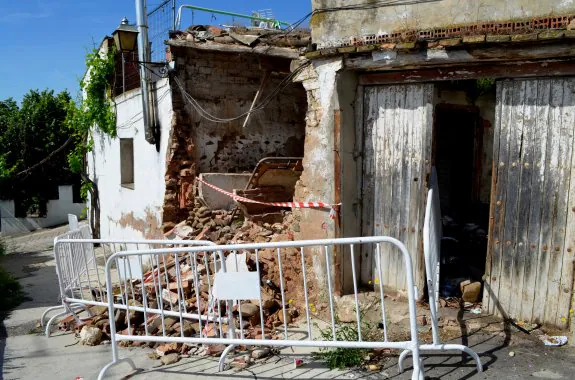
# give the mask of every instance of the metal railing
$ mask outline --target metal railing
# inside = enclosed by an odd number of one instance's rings
[[[107,259],[114,254],[126,250],[137,251],[141,249],[177,247],[205,245],[215,245],[211,242],[196,240],[138,240],[116,239],[93,239],[88,225],[82,225],[78,229],[70,231],[55,238],[54,243],[54,254],[61,304],[50,308],[46,309],[41,318],[41,324],[45,329],[46,336],[50,336],[51,326],[56,319],[69,314],[78,322],[82,322],[78,312],[85,311],[91,316],[90,306],[108,306],[105,278],[105,264]],[[116,282],[126,278],[130,278],[135,274],[140,273],[151,263],[141,262],[128,262],[121,270],[116,272]],[[51,317],[44,327],[44,322],[49,313],[63,308],[63,311]],[[126,307],[118,304],[119,308]]]
[[[114,315],[119,309],[141,313],[138,325],[133,324],[119,334],[114,323],[110,323],[110,332],[113,360],[100,371],[99,379],[103,379],[110,367],[125,361],[136,369],[131,359],[120,359],[117,341],[133,341],[196,344],[221,344],[228,345],[220,357],[220,371],[224,368],[226,355],[237,345],[281,347],[356,348],[381,348],[409,350],[414,358],[412,379],[423,379],[423,369],[419,356],[416,316],[416,294],[412,270],[411,258],[405,246],[399,241],[390,237],[353,238],[174,248],[116,252],[108,258],[105,271],[108,315]],[[381,313],[384,337],[372,342],[362,330],[361,310],[365,307],[364,302],[375,303],[359,295],[355,262],[361,245],[374,245],[376,252],[380,253],[382,244],[392,244],[403,258],[406,269],[410,339],[401,341],[389,341],[388,317],[385,307],[383,281],[379,281],[379,288],[373,293]],[[355,324],[358,332],[356,341],[338,339],[338,324],[332,272],[333,257],[336,250],[350,256],[354,281]],[[136,277],[129,281],[126,275],[115,282],[114,273],[135,261],[147,260],[162,269],[162,263],[175,263],[170,276],[157,269],[150,278]],[[296,333],[289,325],[291,304],[296,296],[299,310],[305,309],[305,319],[301,331]],[[325,307],[321,316],[326,322],[330,338],[326,339],[312,329],[312,319],[319,316],[312,302],[321,302]],[[264,304],[271,290],[275,291],[276,312],[272,316]],[[179,326],[176,336],[169,336],[166,321],[167,315],[174,317]],[[249,303],[253,312],[248,323],[241,309]],[[198,320],[197,328],[185,330],[186,319]],[[377,270],[381,277],[381,260],[377,259]]]
[[[150,56],[151,54],[150,60],[153,62],[162,62],[166,61],[166,46],[165,41],[169,39],[169,32],[175,30],[176,10],[177,0],[165,0],[152,10],[147,13],[148,25],[148,39],[151,47]]]
[[[273,29],[280,29],[282,25],[286,26],[290,26],[292,24],[271,18],[250,15],[246,15],[233,12],[225,11],[191,5],[181,5],[178,10],[175,23],[176,28],[181,28],[182,13],[183,9],[188,9],[215,14],[219,14],[224,15],[251,20],[252,21],[257,21],[273,26]]]
[[[439,332],[439,318],[438,314],[439,300],[440,268],[440,259],[442,232],[442,225],[437,175],[434,168],[430,180],[430,188],[428,192],[423,231],[423,243],[430,311],[433,342],[432,344],[423,344],[419,346],[421,351],[461,351],[466,353],[474,359],[476,363],[478,372],[482,372],[483,368],[479,356],[472,350],[466,346],[458,344],[447,344],[441,343]],[[400,372],[403,372],[403,362],[410,353],[408,349],[401,353],[398,364]]]

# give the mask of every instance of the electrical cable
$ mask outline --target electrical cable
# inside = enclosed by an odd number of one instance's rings
[[[178,77],[174,77],[174,81],[184,98],[198,113],[202,117],[214,123],[227,123],[241,119],[253,113],[263,109],[282,91],[288,86],[292,84],[292,79],[300,73],[306,67],[312,63],[306,62],[297,68],[279,83],[269,95],[268,95],[250,110],[237,116],[229,118],[221,118],[213,115],[199,104],[197,100],[185,90],[183,85]]]

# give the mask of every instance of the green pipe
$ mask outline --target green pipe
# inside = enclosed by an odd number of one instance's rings
[[[280,21],[273,19],[264,18],[240,14],[232,12],[218,10],[196,6],[190,5],[183,5],[179,7],[176,24],[179,29],[181,27],[181,23],[182,9],[185,8],[194,10],[203,11],[208,13],[219,14],[235,17],[244,18],[257,21],[269,22],[273,23],[274,27],[279,27],[280,25],[284,25],[288,26],[292,24]]]

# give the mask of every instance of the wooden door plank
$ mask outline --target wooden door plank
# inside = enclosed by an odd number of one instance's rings
[[[563,328],[567,327],[571,314],[570,312],[573,289],[573,284],[575,240],[575,154],[573,151],[573,144],[575,144],[575,134],[572,127],[575,123],[575,99],[574,95],[575,87],[575,78],[568,78],[565,83],[563,106],[563,125],[567,127],[570,134],[567,139],[569,144],[571,144],[571,160],[566,169],[566,174],[569,181],[568,192],[566,230],[563,247],[563,260],[561,278],[559,304],[559,309],[557,315],[557,324]]]
[[[414,273],[416,285],[421,296],[426,283],[425,274],[425,265],[422,240],[424,219],[426,206],[428,184],[427,182],[431,174],[431,170],[433,134],[433,108],[434,88],[434,84],[425,84],[423,86],[422,117],[419,129],[420,129],[422,137],[422,146],[421,169],[417,183],[418,195],[417,211],[418,215],[416,222],[417,224],[417,234],[416,249],[414,252],[414,267],[418,269]]]
[[[521,105],[523,109],[523,119],[521,123],[522,127],[518,168],[520,172],[517,226],[516,237],[515,236],[516,246],[512,274],[512,285],[511,292],[513,300],[510,315],[520,320],[526,319],[522,313],[524,300],[533,294],[524,294],[524,286],[525,274],[528,269],[532,267],[531,257],[529,257],[529,245],[528,234],[530,221],[529,214],[532,195],[531,191],[533,166],[532,165],[534,148],[533,143],[535,128],[534,129],[537,97],[537,80],[523,81],[525,88],[523,101]],[[526,318],[530,321],[530,315]]]
[[[557,162],[557,179],[556,183],[557,189],[555,207],[556,207],[553,228],[553,235],[550,267],[549,280],[548,297],[552,297],[553,301],[548,308],[549,316],[546,321],[560,327],[566,327],[567,321],[565,316],[568,309],[560,311],[563,307],[560,304],[562,290],[561,285],[561,278],[562,272],[567,215],[569,184],[569,177],[572,148],[572,130],[574,126],[570,119],[569,109],[564,107],[566,99],[570,99],[572,95],[565,92],[572,89],[566,85],[566,79],[559,79],[555,82],[557,89],[557,96],[561,96],[557,105],[558,111],[558,120],[559,152]],[[565,320],[561,321],[562,316]],[[569,307],[567,302],[566,307]]]
[[[501,89],[501,95],[498,107],[499,108],[500,120],[496,127],[499,135],[498,153],[494,164],[497,164],[497,181],[492,188],[495,195],[495,202],[493,216],[494,217],[492,235],[493,239],[492,248],[492,263],[491,282],[487,290],[491,298],[488,312],[497,315],[506,315],[499,300],[501,283],[500,283],[502,264],[502,250],[504,235],[505,199],[506,195],[509,158],[510,123],[511,113],[513,109],[512,104],[513,86],[511,81],[497,82]]]
[[[394,208],[396,212],[395,216],[392,222],[395,227],[395,235],[397,239],[405,243],[402,231],[403,225],[405,218],[405,191],[404,174],[405,170],[404,161],[404,151],[406,135],[406,122],[407,112],[406,107],[407,85],[398,86],[398,105],[397,109],[398,115],[395,126],[396,132],[395,154],[394,183]],[[396,287],[400,289],[405,289],[405,268],[403,260],[398,249],[394,249],[394,255],[396,259]]]
[[[553,242],[553,224],[558,183],[557,183],[559,151],[559,126],[560,114],[557,106],[560,102],[562,97],[562,89],[560,97],[557,92],[557,82],[552,80],[551,85],[550,96],[546,105],[540,105],[549,107],[547,154],[545,166],[546,170],[546,178],[544,191],[545,197],[542,209],[542,228],[541,232],[542,260],[542,265],[539,269],[537,290],[539,299],[535,304],[536,306],[535,314],[537,322],[543,322],[549,317],[553,302],[557,302],[550,298],[549,289],[550,270],[553,268],[552,260]],[[538,309],[536,305],[540,305]]]
[[[559,192],[562,181],[561,176],[560,163],[562,150],[561,119],[561,107],[563,96],[563,79],[555,79],[551,82],[550,115],[550,122],[549,127],[553,133],[552,144],[548,163],[549,183],[550,187],[546,195],[553,200],[549,207],[547,216],[544,220],[548,226],[548,229],[545,237],[547,245],[548,267],[546,278],[547,291],[544,315],[544,321],[554,320],[556,315],[559,292],[559,279],[562,261],[559,256],[560,249],[555,243],[557,231],[561,224],[560,218],[561,214],[558,203],[560,203],[562,196]]]
[[[492,177],[490,200],[490,207],[489,220],[487,253],[484,280],[484,286],[482,307],[484,311],[492,313],[494,308],[493,306],[494,302],[493,299],[495,284],[492,279],[492,274],[496,272],[498,268],[498,264],[497,257],[494,257],[494,251],[496,247],[495,242],[498,233],[495,221],[498,208],[496,208],[497,200],[497,191],[500,143],[500,132],[502,104],[502,92],[503,84],[500,82],[496,82],[496,102],[494,123],[493,144]]]
[[[389,212],[390,194],[390,190],[387,185],[387,175],[389,168],[386,155],[386,145],[389,137],[387,119],[387,115],[388,111],[386,102],[389,96],[389,91],[385,91],[379,86],[377,94],[378,115],[377,120],[377,139],[376,145],[377,166],[376,170],[377,174],[377,178],[375,187],[377,203],[375,212],[378,216],[374,222],[375,228],[378,234],[383,235],[389,234],[389,231],[385,229],[385,222]],[[386,285],[389,284],[389,277],[385,270],[387,265],[387,261],[389,246],[382,246],[382,255],[381,262],[383,267],[384,279],[378,279]],[[372,283],[379,278],[379,273],[372,271],[372,275],[370,279]],[[373,267],[377,264],[374,260]]]
[[[550,82],[547,80],[537,80],[528,82],[536,84],[536,92],[533,104],[529,103],[527,112],[533,113],[532,153],[531,166],[531,201],[529,207],[529,223],[526,240],[527,250],[524,271],[524,281],[522,293],[522,307],[520,315],[523,320],[533,321],[534,300],[536,292],[537,273],[539,268],[539,244],[541,228],[541,209],[544,196],[543,191],[545,176],[545,163],[547,139],[547,130],[548,108],[539,106],[549,100]],[[528,101],[532,101],[529,94]]]
[[[541,190],[542,198],[540,216],[540,230],[538,236],[538,248],[537,267],[532,322],[539,323],[543,321],[544,311],[542,305],[544,305],[547,293],[547,286],[546,279],[548,268],[548,247],[544,237],[548,234],[549,226],[549,212],[552,202],[552,194],[550,194],[550,188],[552,188],[552,174],[548,170],[548,164],[550,149],[548,148],[552,145],[553,135],[553,130],[549,127],[550,113],[549,103],[551,96],[551,80],[545,80],[538,90],[538,109],[537,124],[539,128],[544,129],[543,136],[541,143],[542,151],[539,163],[539,174],[541,182]]]
[[[406,192],[405,196],[406,208],[405,233],[406,245],[412,257],[416,257],[417,247],[416,218],[417,202],[417,185],[413,179],[418,173],[417,167],[414,162],[415,151],[418,151],[419,143],[418,135],[421,128],[421,110],[424,99],[423,94],[423,86],[419,85],[412,85],[407,88],[408,94],[406,108],[410,110],[407,123],[409,142],[406,146],[407,150],[404,158],[407,171],[405,175],[405,184]],[[415,272],[417,267],[411,268]]]
[[[390,186],[391,188],[391,212],[387,221],[391,232],[391,236],[398,238],[398,226],[400,210],[398,206],[401,198],[401,152],[399,148],[401,137],[401,123],[400,119],[402,115],[403,99],[405,95],[403,91],[403,86],[392,86],[395,98],[393,109],[392,117],[387,119],[388,122],[393,123],[393,133],[392,131],[393,140],[390,151],[392,155],[390,172],[391,176]],[[400,289],[401,285],[398,281],[399,272],[401,265],[399,258],[394,248],[390,253],[390,270],[393,274],[393,287]]]
[[[389,236],[393,236],[393,231],[390,223],[393,205],[392,201],[393,191],[392,173],[393,169],[393,137],[395,126],[394,119],[394,106],[396,95],[396,91],[394,86],[380,87],[379,92],[380,122],[386,125],[380,138],[381,143],[378,154],[382,156],[381,175],[381,181],[377,184],[382,193],[382,197],[383,207],[378,211],[382,213],[382,217],[379,221],[381,227],[384,235]],[[395,287],[395,271],[390,268],[395,268],[395,263],[392,246],[386,245],[381,247],[381,259],[382,271],[384,275],[384,285]]]
[[[520,169],[518,165],[520,161],[520,149],[522,136],[523,112],[523,104],[525,96],[525,81],[513,81],[512,112],[509,121],[509,142],[508,153],[509,151],[507,170],[508,174],[507,179],[507,187],[505,201],[505,209],[502,254],[502,271],[500,277],[500,301],[503,308],[510,317],[515,317],[509,314],[515,308],[513,305],[517,300],[521,301],[520,297],[512,296],[513,279],[512,275],[513,271],[514,259],[516,255],[517,242],[515,241],[517,226],[519,191]]]
[[[361,101],[365,104],[363,122],[363,154],[362,193],[362,236],[369,236],[374,235],[373,223],[374,219],[373,213],[374,207],[375,163],[374,136],[373,131],[377,116],[377,97],[376,87],[366,87]],[[371,275],[372,266],[374,255],[372,247],[365,247],[364,256],[361,265],[361,271],[363,280],[369,279]]]

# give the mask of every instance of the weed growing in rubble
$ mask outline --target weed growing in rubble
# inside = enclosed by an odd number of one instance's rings
[[[325,361],[330,369],[341,369],[360,366],[363,363],[369,350],[365,349],[349,348],[321,348],[320,352],[313,354],[317,359]],[[359,335],[356,323],[342,323],[336,314],[335,334],[337,341],[358,341]],[[378,339],[378,333],[374,325],[364,320],[364,312],[360,310],[360,320],[362,341],[374,341]],[[325,341],[333,341],[333,334],[331,325],[320,330],[321,339]]]

